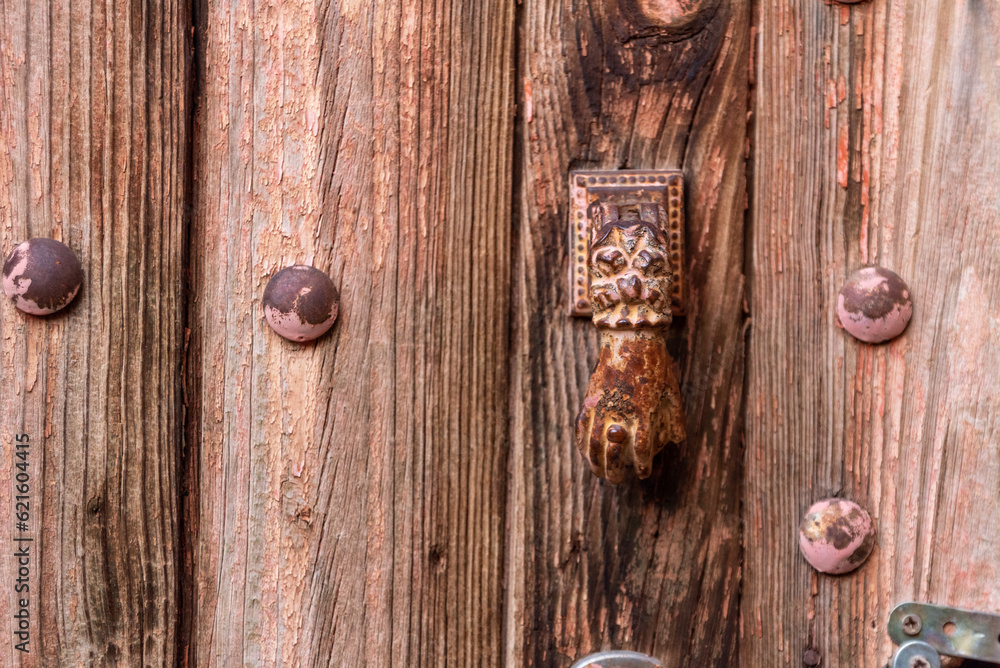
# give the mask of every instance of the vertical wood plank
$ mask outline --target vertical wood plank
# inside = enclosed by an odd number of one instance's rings
[[[744,160],[750,64],[750,16],[746,3],[715,0],[687,3],[647,3],[629,0],[525,0],[520,13],[517,225],[515,236],[511,397],[512,429],[505,637],[507,665],[563,666],[602,647],[646,651],[669,665],[736,665],[741,548],[740,513],[744,343],[743,217],[746,198]],[[679,168],[685,171],[688,251],[689,314],[673,327],[673,349],[678,358],[686,406],[688,440],[683,449],[662,451],[650,481],[628,480],[615,488],[593,477],[574,446],[573,424],[596,359],[597,333],[589,321],[567,319],[567,183],[569,170],[584,168]]]
[[[182,419],[178,376],[183,344],[182,294],[187,127],[188,17],[183,5],[170,0],[135,3],[26,1],[0,6],[0,245],[5,256],[18,242],[35,236],[58,238],[77,252],[85,272],[84,284],[73,305],[46,319],[23,315],[6,299],[0,299],[0,388],[0,538],[5,556],[0,573],[0,610],[4,632],[0,661],[4,665],[172,665],[175,656],[178,574],[177,463]],[[29,530],[21,531],[14,522],[15,435],[29,437]],[[21,597],[28,599],[31,618],[29,654],[16,650],[12,621]],[[17,536],[31,538],[29,590],[15,594],[18,575],[13,553]]]
[[[1000,414],[993,386],[1000,357],[997,314],[1000,303],[1000,152],[999,81],[995,75],[1000,56],[1000,10],[988,3],[887,0],[850,6],[779,1],[759,3],[759,65],[755,107],[751,306],[753,321],[750,352],[746,465],[746,583],[743,607],[743,665],[800,665],[804,649],[817,648],[826,667],[886,666],[894,652],[884,627],[892,606],[913,599],[1000,612],[995,519],[1000,511]],[[844,494],[867,506],[879,526],[878,548],[862,570],[842,578],[816,577],[797,555],[796,528],[802,513],[816,498]],[[870,262],[900,273],[912,288],[915,315],[903,337],[880,347],[857,343],[836,327],[834,300],[847,274]]]
[[[508,2],[396,2],[291,0],[274,5],[208,0],[198,6],[198,78],[203,93],[196,113],[195,198],[188,367],[190,512],[197,530],[189,555],[194,571],[191,619],[181,659],[189,665],[491,666],[500,664],[504,501],[506,489],[506,409],[513,106],[513,4]],[[307,346],[278,339],[261,317],[260,294],[273,272],[290,263],[312,264],[330,273],[342,294],[340,317],[331,335]]]

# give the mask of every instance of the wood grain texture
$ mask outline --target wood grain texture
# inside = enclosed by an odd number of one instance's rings
[[[818,648],[826,668],[888,665],[894,652],[884,627],[892,606],[913,599],[999,612],[996,516],[1000,513],[1000,406],[993,388],[1000,356],[997,313],[1000,306],[1000,151],[999,81],[995,75],[1000,56],[1000,10],[986,2],[938,0],[917,3],[889,0],[847,6],[779,1],[759,2],[759,54],[755,106],[750,354],[746,462],[746,556],[742,622],[742,665],[799,666],[806,647]],[[879,526],[879,544],[861,571],[842,578],[816,577],[798,556],[795,535],[800,516],[813,500],[841,493],[867,506]],[[870,262],[900,273],[913,291],[914,315],[908,330],[892,344],[873,346],[857,343],[835,325],[835,298],[847,274]]]
[[[515,237],[511,383],[511,447],[505,630],[506,666],[563,666],[601,647],[647,651],[668,665],[729,666],[736,662],[741,549],[740,504],[742,455],[740,443],[744,361],[743,248],[746,122],[750,60],[750,14],[744,2],[655,3],[626,0],[524,0],[520,17],[517,211]],[[616,487],[595,479],[574,446],[573,424],[596,360],[598,335],[588,319],[567,319],[567,180],[570,170],[588,168],[683,168],[687,185],[688,315],[674,326],[672,349],[680,362],[688,438],[684,449],[668,448],[658,455],[650,481],[628,480]]]
[[[4,618],[0,665],[173,665],[178,579],[176,464],[180,447],[181,400],[177,375],[182,357],[183,311],[181,302],[187,130],[187,14],[179,3],[53,2],[32,0],[2,4],[0,15],[0,242],[4,255],[27,237],[59,238],[79,255],[85,274],[83,288],[68,309],[47,318],[28,317],[0,298],[0,323],[3,345],[0,357],[0,542],[6,555],[0,573],[0,617]],[[16,652],[12,640],[16,575],[13,536],[32,536],[30,569],[31,653]],[[14,436],[23,432],[30,438],[30,524],[28,532],[16,531],[13,519]]]
[[[506,452],[507,353],[513,101],[513,3],[506,2],[287,1],[271,5],[211,1],[197,8],[199,105],[196,113],[195,186],[187,395],[189,408],[187,461],[193,590],[181,657],[184,665],[499,666]],[[310,345],[279,340],[262,318],[259,296],[272,273],[291,263],[313,264],[329,273],[341,292],[340,317],[331,334]]]

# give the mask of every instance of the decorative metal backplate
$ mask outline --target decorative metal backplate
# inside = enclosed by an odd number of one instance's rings
[[[589,294],[590,278],[588,271],[588,261],[593,235],[600,221],[599,205],[631,206],[647,203],[659,204],[659,225],[669,242],[669,259],[672,276],[672,316],[683,315],[685,288],[683,279],[684,253],[683,175],[680,170],[603,170],[599,171],[579,171],[570,173],[570,238],[571,246],[570,277],[570,316],[590,316],[592,312]]]
[[[1000,662],[1000,615],[920,603],[912,602],[899,604],[889,616],[888,631],[891,639],[898,645],[919,641],[929,645],[940,654],[952,657],[991,662]]]

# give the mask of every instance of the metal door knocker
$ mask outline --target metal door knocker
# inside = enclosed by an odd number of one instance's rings
[[[610,172],[577,172],[571,175],[573,257],[571,280],[574,297],[571,315],[590,315],[601,336],[599,354],[576,425],[576,443],[595,475],[615,484],[623,480],[627,469],[633,467],[639,478],[647,478],[652,472],[652,458],[669,442],[680,443],[686,436],[680,389],[673,360],[666,348],[665,330],[682,308],[683,225],[682,206],[683,179],[679,171],[614,171]]]

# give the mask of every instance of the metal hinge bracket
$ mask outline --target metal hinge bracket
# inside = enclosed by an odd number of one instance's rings
[[[989,662],[1000,662],[1000,615],[913,602],[898,605],[889,616],[888,631],[890,638],[900,647],[893,668],[940,668],[940,660],[938,655]]]

